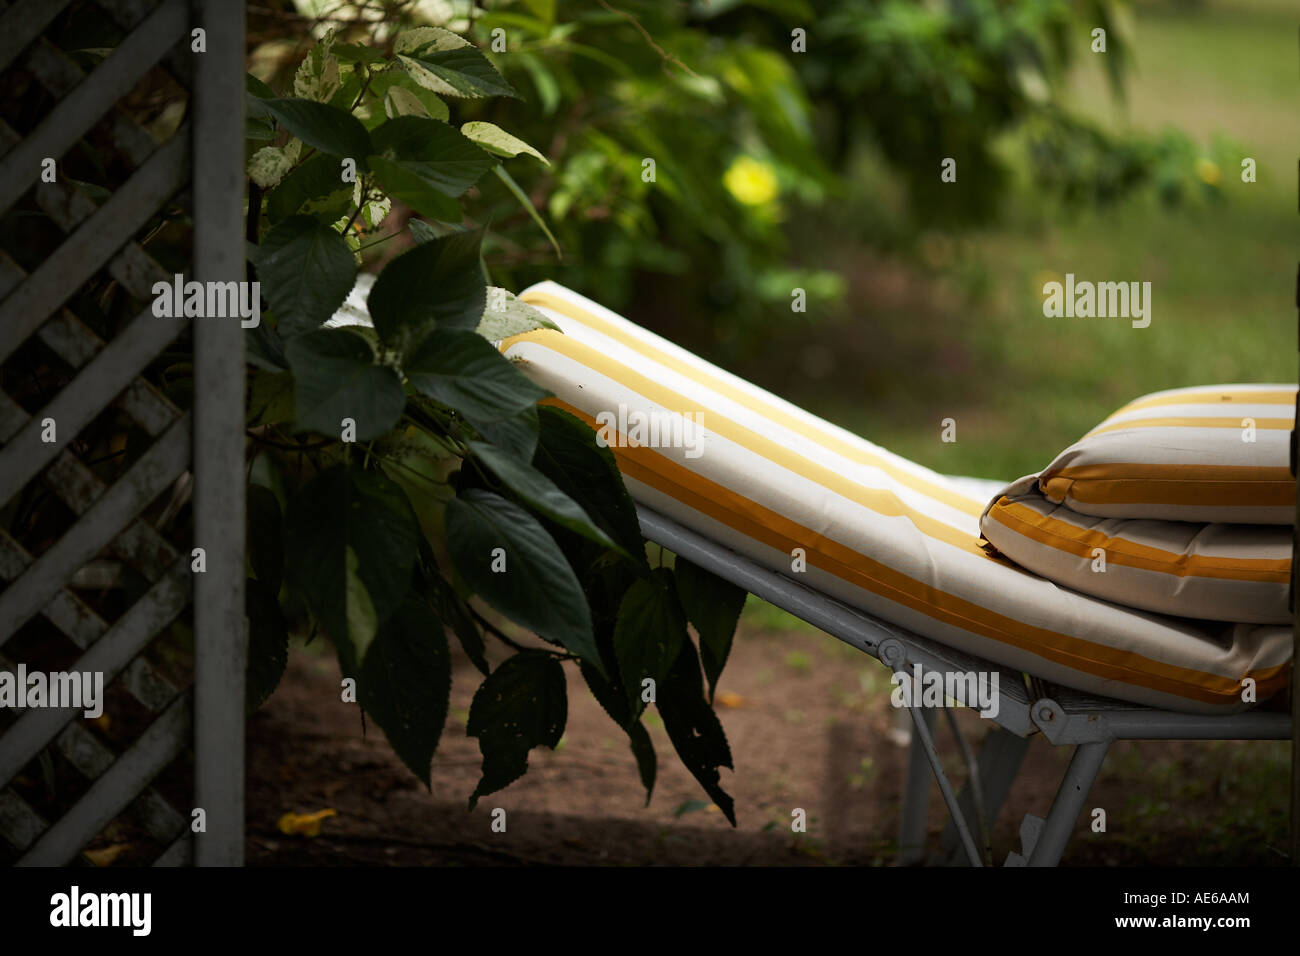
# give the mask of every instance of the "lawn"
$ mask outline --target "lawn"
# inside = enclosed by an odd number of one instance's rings
[[[1223,196],[1195,195],[1174,209],[1147,195],[1108,210],[1063,210],[1023,186],[1011,198],[1002,221],[975,233],[924,236],[918,260],[896,261],[837,243],[820,254],[849,274],[849,317],[797,331],[750,371],[771,388],[890,449],[943,471],[1007,479],[1038,470],[1105,415],[1142,393],[1179,386],[1244,381],[1296,381],[1295,267],[1300,229],[1294,189],[1300,117],[1295,108],[1295,9],[1280,0],[1220,0],[1199,5],[1150,3],[1137,6],[1132,41],[1134,60],[1123,105],[1111,99],[1099,58],[1081,45],[1068,90],[1076,105],[1103,124],[1155,134],[1174,125],[1208,146],[1218,136],[1235,145],[1230,154],[1257,160],[1257,183],[1242,183],[1239,166],[1218,169]],[[1136,330],[1123,319],[1046,318],[1042,312],[1042,284],[1072,271],[1080,279],[1152,282],[1152,323]],[[878,170],[864,169],[857,181],[888,196],[889,184]],[[957,421],[957,442],[940,442],[940,421],[950,416]],[[1005,148],[1014,157],[1014,136]]]

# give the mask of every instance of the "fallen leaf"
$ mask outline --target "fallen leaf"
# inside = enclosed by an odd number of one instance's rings
[[[717,694],[716,698],[716,703],[722,707],[734,709],[744,707],[748,705],[748,699],[739,694],[728,691]]]
[[[292,812],[288,812],[281,816],[277,824],[278,830],[288,835],[301,835],[309,837],[314,837],[320,834],[323,820],[337,815],[337,811],[331,807],[308,814],[299,814]]]
[[[84,856],[97,866],[104,867],[111,865],[123,852],[130,848],[130,843],[121,843],[94,850],[84,851]]]

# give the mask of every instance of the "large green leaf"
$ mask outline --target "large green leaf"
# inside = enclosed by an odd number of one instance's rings
[[[712,701],[718,679],[728,658],[739,618],[747,597],[747,592],[678,555],[674,567],[678,595],[689,620],[695,627],[700,639],[700,654],[705,675],[709,685],[709,700]]]
[[[273,225],[297,214],[307,215],[321,223],[328,224],[337,221],[351,206],[353,195],[353,184],[342,180],[340,160],[336,157],[317,153],[288,174],[270,194],[267,204],[267,219]]]
[[[355,675],[377,628],[392,614],[410,588],[420,536],[415,516],[401,489],[383,475],[340,464],[313,477],[289,502],[286,518],[286,550],[288,577],[294,589],[306,598],[309,608],[336,644],[346,674]]]
[[[446,103],[433,93],[416,83],[404,69],[397,67],[373,75],[371,89],[384,104],[386,117],[408,114],[417,103],[419,107],[412,115],[423,115],[435,120],[448,121],[449,111]]]
[[[364,168],[365,158],[373,152],[368,132],[359,120],[343,109],[301,98],[281,98],[262,101],[267,110],[298,139],[324,153],[354,159],[360,168]]]
[[[399,54],[398,58],[416,83],[438,95],[468,98],[480,98],[496,96],[518,97],[517,93],[476,47],[468,46],[440,50],[426,48],[414,51],[411,55]]]
[[[272,595],[278,594],[283,578],[283,520],[278,500],[271,490],[261,485],[251,484],[247,488],[246,498],[248,557],[254,574]]]
[[[446,721],[451,683],[450,655],[442,622],[426,603],[407,597],[380,627],[362,662],[358,684],[360,706],[379,724],[393,748],[406,765],[426,786],[430,786],[430,764]]]
[[[559,330],[557,325],[536,308],[520,300],[505,289],[490,286],[488,290],[485,310],[477,327],[477,333],[489,342],[499,342],[511,337],[541,328]]]
[[[621,550],[607,534],[594,524],[583,508],[571,497],[556,486],[550,479],[527,463],[488,443],[470,440],[468,447],[476,459],[485,465],[511,491],[536,511],[562,526],[603,547]]]
[[[479,262],[482,232],[477,230],[450,234],[416,246],[391,261],[376,280],[368,299],[368,307],[374,327],[386,344],[405,353],[425,338],[435,325],[440,329],[474,329],[484,309],[486,289]]]
[[[733,768],[732,758],[723,728],[716,715],[704,698],[698,657],[693,643],[687,640],[682,643],[680,651],[667,679],[659,688],[657,706],[665,728],[682,762],[735,827],[734,800],[721,788],[719,767]]]
[[[539,432],[538,406],[529,406],[509,418],[496,421],[478,420],[473,423],[483,437],[499,448],[504,450],[522,461],[529,461],[535,454]]]
[[[674,589],[672,570],[658,567],[649,577],[636,580],[625,594],[620,605],[613,636],[613,645],[632,716],[639,716],[645,706],[642,696],[644,679],[653,680],[657,695],[684,642],[689,642],[685,617]]]
[[[483,683],[474,695],[467,724],[467,735],[478,738],[483,759],[482,776],[469,801],[471,811],[480,797],[503,789],[526,772],[528,752],[534,747],[543,745],[554,749],[562,737],[567,717],[567,693],[564,672],[558,661],[543,652],[524,651],[506,660]]]
[[[497,156],[511,158],[523,153],[534,157],[547,165],[551,165],[544,155],[526,142],[514,136],[492,123],[483,121],[475,121],[463,124],[461,131],[466,137],[487,151]]]
[[[253,255],[261,290],[274,311],[280,336],[286,339],[320,327],[342,304],[355,281],[357,263],[343,238],[331,228],[309,216],[293,216],[276,225],[264,239]]]
[[[595,431],[571,413],[550,405],[538,406],[540,437],[534,465],[568,495],[582,502],[589,516],[645,571],[649,570],[634,502],[624,484],[612,452],[597,442]]]
[[[245,677],[245,698],[246,712],[251,714],[269,698],[279,684],[287,665],[288,645],[288,629],[274,591],[258,580],[248,579],[245,583],[245,600],[248,623],[248,646]]]
[[[367,441],[385,434],[398,422],[405,404],[405,397],[399,375],[392,368],[376,365],[371,347],[363,338],[345,329],[321,329],[293,339],[286,349],[295,380],[296,427],[337,438],[343,436],[343,419],[350,418],[355,422],[355,441]]]
[[[407,205],[420,214],[438,221],[456,223],[462,220],[463,212],[459,201],[434,188],[415,170],[409,168],[409,164],[379,156],[370,156],[369,164],[379,184],[388,196]]]
[[[455,633],[465,654],[479,671],[486,676],[490,671],[486,656],[483,636],[472,616],[469,607],[440,573],[435,573],[430,576],[432,601],[440,617]],[[426,544],[421,544],[427,556],[425,560],[431,560]]]
[[[474,425],[508,419],[551,394],[535,384],[479,335],[467,331],[438,329],[423,340],[404,362],[404,371],[410,383],[419,393],[456,409]]]
[[[450,197],[459,197],[485,173],[496,165],[498,161],[453,127],[437,120],[406,114],[389,120],[372,131],[373,150],[388,159],[399,161],[402,167],[417,176],[432,188]]]
[[[454,564],[464,581],[482,598],[519,625],[560,646],[603,670],[593,634],[589,609],[580,584],[559,547],[539,522],[523,508],[491,492],[470,488],[448,503],[446,518],[448,547]],[[493,570],[494,563],[504,570]]]
[[[638,720],[633,720],[625,694],[621,686],[603,677],[586,663],[581,663],[580,670],[594,697],[606,712],[628,735],[630,747],[637,762],[642,783],[646,790],[646,806],[650,802],[657,771],[657,759],[653,744],[643,724]]]

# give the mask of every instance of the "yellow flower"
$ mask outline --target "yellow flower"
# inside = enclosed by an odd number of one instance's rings
[[[1209,185],[1213,186],[1219,183],[1221,176],[1220,170],[1216,163],[1206,158],[1201,158],[1197,160],[1195,168],[1197,176],[1204,182]]]
[[[771,165],[746,156],[740,156],[735,159],[723,177],[724,185],[737,200],[747,205],[763,205],[775,199],[779,191],[777,180]]]

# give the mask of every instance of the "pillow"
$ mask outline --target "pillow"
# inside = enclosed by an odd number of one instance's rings
[[[1170,390],[1147,395],[1121,408],[1065,451],[1036,478],[1047,501],[1066,505],[1077,514],[1101,517],[1285,525],[1294,523],[1296,485],[1289,469],[1289,434],[1294,424],[1296,387],[1292,385],[1230,385]]]
[[[1034,475],[1009,485],[986,509],[980,520],[981,533],[991,546],[1015,563],[1063,586],[1123,605],[1176,616],[1243,623],[1289,623],[1288,594],[1291,559],[1291,529],[1277,525],[1237,525],[1091,516],[1047,499]]]

